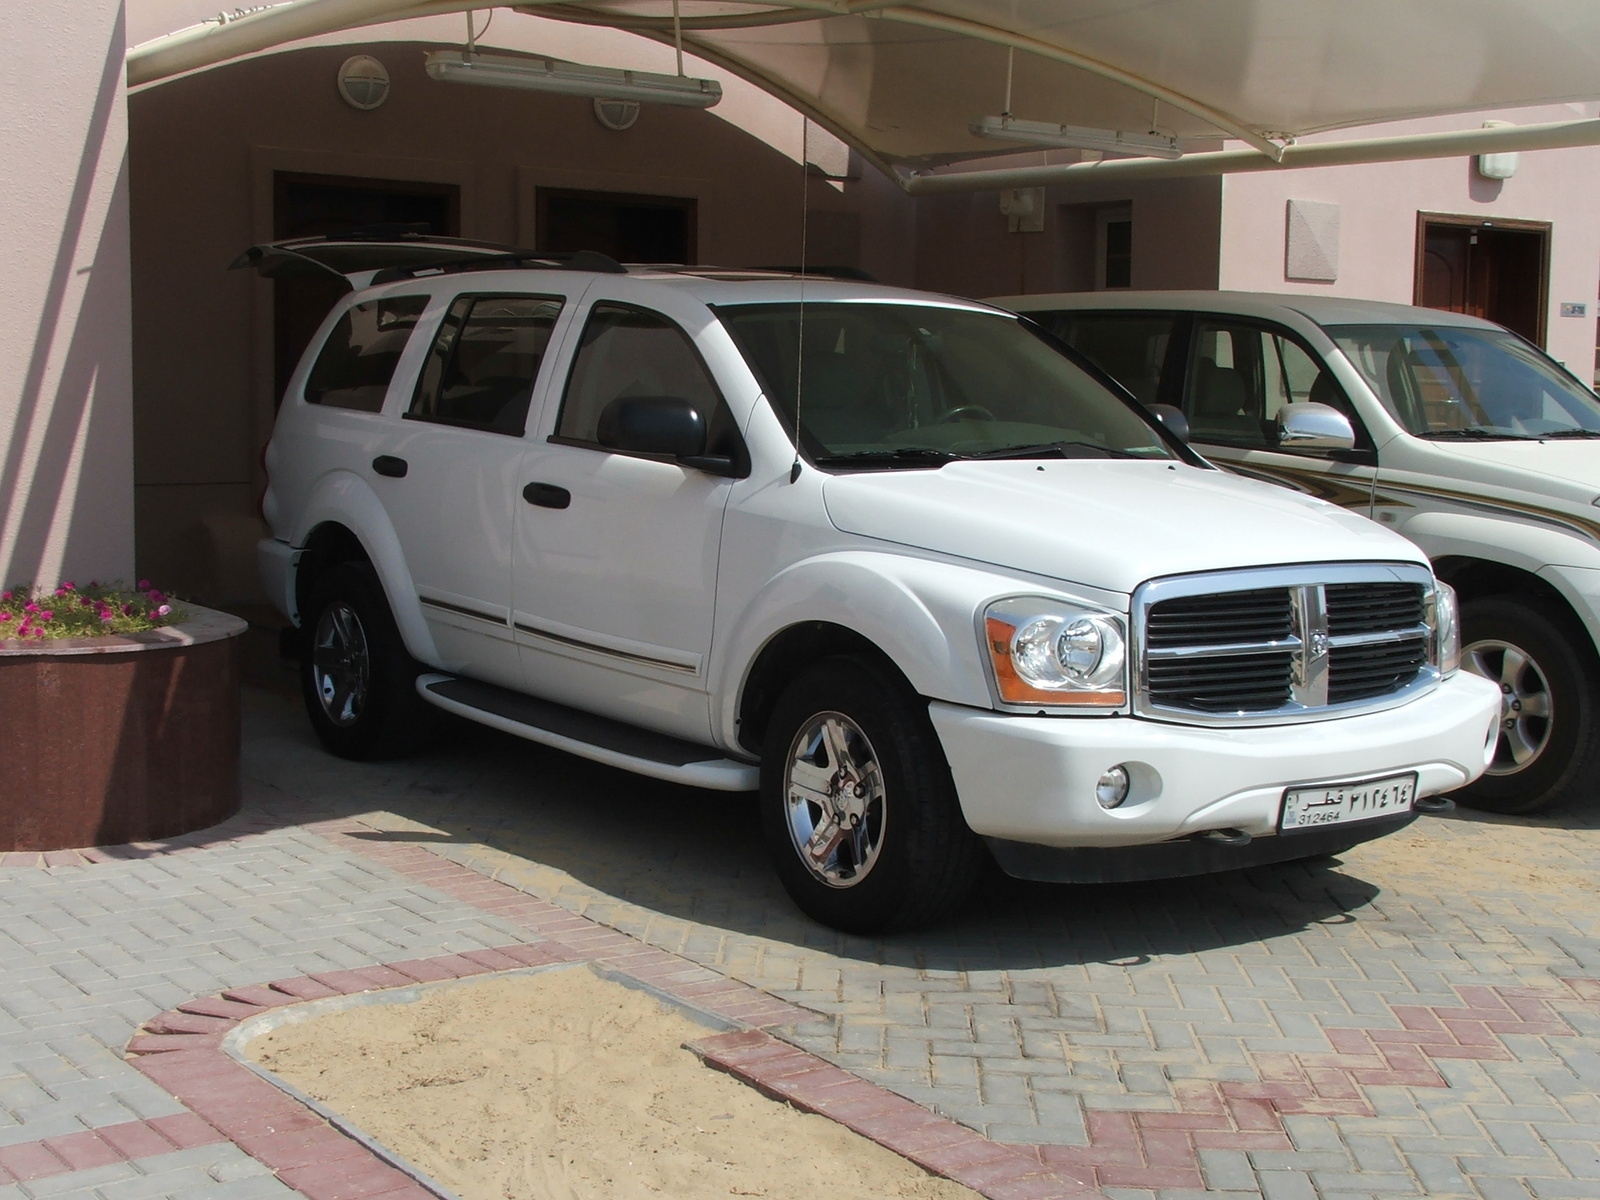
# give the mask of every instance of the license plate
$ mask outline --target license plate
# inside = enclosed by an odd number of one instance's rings
[[[1418,775],[1409,773],[1377,779],[1286,790],[1279,827],[1282,832],[1296,832],[1334,825],[1358,823],[1362,821],[1403,814],[1412,811]]]

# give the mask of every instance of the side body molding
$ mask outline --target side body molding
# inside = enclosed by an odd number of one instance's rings
[[[397,536],[379,498],[366,481],[353,472],[339,470],[325,475],[315,483],[296,517],[291,544],[303,549],[313,532],[322,524],[332,522],[348,527],[364,547],[375,568],[409,654],[425,664],[437,665],[440,658],[422,613],[418,597]]]

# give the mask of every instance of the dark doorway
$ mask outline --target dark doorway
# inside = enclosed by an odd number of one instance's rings
[[[597,251],[625,263],[693,264],[696,260],[696,203],[694,199],[622,193],[606,193],[538,188],[536,215],[537,249],[548,252]]]
[[[391,224],[427,225],[430,233],[442,236],[459,236],[459,189],[454,185],[279,173],[274,178],[274,239],[338,234],[369,226]],[[333,277],[287,277],[274,280],[274,330],[275,398],[280,401],[300,357],[328,311],[349,290]]]
[[[1503,325],[1539,345],[1544,345],[1550,226],[1546,223],[1497,221],[1419,214],[1414,300],[1418,305],[1478,316]]]

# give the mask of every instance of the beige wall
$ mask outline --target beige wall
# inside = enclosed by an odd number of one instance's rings
[[[589,100],[435,82],[423,73],[424,44],[376,42],[305,49],[246,60],[145,89],[131,98],[137,555],[140,572],[202,599],[245,599],[253,590],[254,505],[261,486],[257,459],[273,420],[271,283],[222,268],[247,244],[271,238],[273,171],[458,183],[462,235],[532,245],[535,189],[545,186],[695,197],[700,261],[730,266],[798,263],[803,176],[796,160],[712,112],[647,106],[634,128],[617,134],[597,124]],[[810,261],[860,266],[885,282],[912,283],[915,239],[911,200],[870,168],[859,181],[810,181]],[[393,79],[390,99],[377,110],[360,113],[335,92],[336,68],[353,53],[370,53],[385,63]]]
[[[119,0],[77,0],[69,5],[0,4],[0,41],[8,55],[0,79],[0,215],[0,300],[8,317],[0,326],[0,586],[29,581],[50,585],[67,578],[129,579],[132,573],[132,478],[129,458],[130,390],[126,120],[123,80],[123,9]]]

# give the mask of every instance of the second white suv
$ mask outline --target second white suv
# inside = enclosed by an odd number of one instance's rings
[[[271,594],[303,631],[306,711],[327,747],[356,758],[404,750],[430,706],[626,769],[705,788],[757,790],[774,868],[802,909],[835,927],[866,931],[929,922],[961,903],[989,854],[1012,874],[1045,879],[1150,878],[1330,853],[1402,826],[1483,771],[1500,705],[1495,687],[1458,669],[1454,600],[1413,544],[1339,508],[1213,469],[1090,368],[1014,315],[978,304],[888,288],[746,272],[623,268],[591,255],[563,264],[532,259],[383,272],[331,313],[290,383],[269,449],[263,572]]]
[[[1036,320],[1105,370],[1144,403],[1182,409],[1197,449],[1233,472],[1274,481],[1370,517],[1418,543],[1461,596],[1465,667],[1495,682],[1503,697],[1497,752],[1485,776],[1455,796],[1466,805],[1507,813],[1545,812],[1600,793],[1600,398],[1536,347],[1500,326],[1469,316],[1401,305],[1317,296],[1204,292],[1103,292],[1010,297],[996,302]]]

